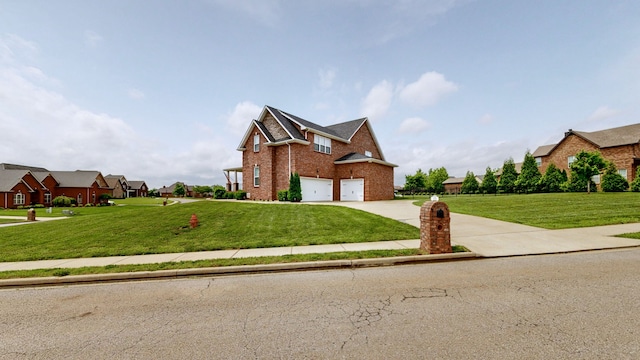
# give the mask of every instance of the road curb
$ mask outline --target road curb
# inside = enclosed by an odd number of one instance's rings
[[[405,256],[382,258],[374,258],[347,260],[335,260],[311,262],[303,262],[268,264],[185,269],[103,274],[77,275],[73,276],[28,278],[10,279],[0,280],[0,289],[11,288],[47,286],[53,286],[130,281],[156,280],[206,276],[222,276],[279,272],[350,268],[374,267],[461,260],[467,260],[480,258],[474,253],[468,251],[461,253]]]

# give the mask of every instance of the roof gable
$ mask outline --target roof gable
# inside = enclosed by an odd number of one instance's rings
[[[75,171],[52,171],[51,173],[58,182],[60,187],[72,187],[87,188],[92,186],[96,181],[99,187],[103,187],[107,188],[108,184],[99,171],[89,171],[77,170]]]
[[[569,130],[565,137],[574,134],[596,145],[601,148],[613,147],[640,143],[640,123],[637,124],[629,125],[620,127],[591,132],[577,131]]]
[[[30,191],[33,191],[33,187],[29,185],[25,178],[25,177],[30,176],[40,185],[36,177],[28,170],[23,170],[13,169],[11,170],[0,170],[0,192],[11,192],[13,188],[17,185],[21,183],[28,187]]]

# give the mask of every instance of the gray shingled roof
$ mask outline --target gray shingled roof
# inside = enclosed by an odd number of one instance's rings
[[[371,157],[361,154],[352,152],[352,153],[347,154],[336,160],[335,159],[336,162],[352,160],[362,160],[371,159]]]
[[[569,132],[577,135],[595,144],[601,148],[604,148],[640,143],[640,123],[620,127],[591,132],[576,131],[570,130]]]
[[[22,178],[29,173],[29,170],[23,170],[14,169],[10,170],[0,170],[0,192],[10,192],[18,183],[22,182]]]
[[[145,181],[129,181],[128,183],[131,188],[132,189],[137,190],[141,189],[143,184],[145,184]]]
[[[48,172],[48,170],[44,168],[28,166],[14,164],[0,163],[0,170],[28,170],[32,172]]]
[[[303,136],[291,122],[292,120],[297,123],[306,128],[327,134],[343,140],[348,141],[367,118],[362,118],[328,126],[322,126],[294,115],[270,106],[266,106],[269,110],[285,128],[288,131],[293,134],[296,139],[305,140],[304,136]]]
[[[548,155],[551,151],[557,144],[551,144],[547,145],[544,145],[537,148],[532,155],[534,158]]]
[[[362,125],[366,118],[357,119],[337,124],[326,127],[333,131],[340,137],[344,139],[349,140]]]
[[[78,170],[74,171],[52,171],[51,173],[58,182],[60,187],[80,187],[82,188],[91,187],[94,182],[96,182],[98,177],[100,173],[97,171],[87,171]]]

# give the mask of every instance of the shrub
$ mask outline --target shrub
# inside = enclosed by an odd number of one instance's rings
[[[302,195],[300,179],[299,175],[297,172],[291,174],[289,187],[288,196],[289,201],[296,202],[300,202],[302,199]]]
[[[618,173],[617,169],[613,163],[609,163],[606,170],[604,175],[602,177],[602,181],[601,186],[603,191],[608,192],[621,192],[625,191],[629,188],[629,184],[627,180],[623,176]]]
[[[226,195],[227,192],[225,188],[215,188],[214,193],[214,198],[217,199],[224,199]]]
[[[288,190],[281,190],[277,192],[277,195],[278,201],[288,201]]]
[[[634,192],[640,192],[640,171],[638,171],[635,179],[632,181],[631,186],[631,190]]]
[[[44,208],[46,207],[42,204],[36,204],[34,205],[30,206],[33,208]]]
[[[65,196],[59,196],[55,198],[52,201],[53,206],[58,207],[69,207],[72,203],[72,198]]]
[[[236,200],[245,200],[246,198],[246,192],[242,190],[241,190],[234,192],[234,196]]]
[[[100,201],[101,200],[108,200],[112,198],[112,196],[110,194],[104,193],[99,196]]]

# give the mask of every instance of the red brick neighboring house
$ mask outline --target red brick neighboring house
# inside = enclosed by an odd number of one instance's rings
[[[130,181],[128,182],[129,186],[129,197],[147,197],[148,193],[148,187],[144,181]]]
[[[176,196],[173,193],[178,183],[182,184],[185,190],[185,193],[183,197],[193,197],[194,192],[193,191],[193,186],[189,186],[186,184],[182,182],[176,182],[168,186],[164,186],[158,190],[160,197],[172,197]]]
[[[58,185],[53,190],[53,198],[60,196],[67,196],[75,199],[78,206],[90,203],[95,205],[100,203],[100,196],[104,194],[112,195],[112,191],[102,174],[98,171],[91,171],[77,170],[75,171],[50,171],[51,176],[58,181]]]
[[[560,169],[570,173],[570,165],[575,159],[575,155],[582,150],[591,152],[596,150],[600,152],[605,159],[614,163],[620,173],[630,182],[635,178],[638,165],[640,161],[640,124],[635,124],[592,132],[577,131],[570,129],[564,134],[564,138],[556,144],[540,146],[532,154],[538,163],[541,173],[545,172],[551,162]]]
[[[265,106],[257,120],[252,120],[237,150],[243,151],[242,180],[242,187],[247,193],[248,198],[255,200],[277,200],[277,191],[288,189],[290,174],[296,172],[300,175],[302,188],[302,201],[360,201],[394,199],[393,169],[397,166],[386,161],[368,119],[362,118],[324,127],[270,106]]]
[[[29,170],[0,170],[0,208],[15,208],[19,206],[26,206],[43,202],[44,194],[48,191]]]
[[[115,175],[109,174],[103,177],[111,189],[112,187],[112,192],[111,196],[114,198],[121,199],[129,197],[128,194],[129,187],[128,182],[123,175]]]

